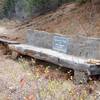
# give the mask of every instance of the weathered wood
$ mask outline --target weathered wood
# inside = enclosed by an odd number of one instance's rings
[[[20,43],[16,41],[12,41],[5,39],[1,39],[0,37],[0,43],[7,44],[18,44]]]
[[[54,47],[53,43],[55,40],[54,41],[55,36],[57,36],[65,38],[70,41],[67,43],[66,43],[65,47],[67,50],[66,54],[77,56],[84,58],[89,58],[87,59],[91,58],[96,59],[100,59],[100,38],[96,38],[84,37],[78,36],[80,37],[74,38],[74,39],[67,36],[56,33],[50,33],[42,31],[34,30],[35,31],[29,30],[27,34],[26,42],[25,44],[34,46],[44,48],[50,49],[54,50],[53,45]]]
[[[10,44],[9,47],[11,50],[18,52],[24,55],[29,55],[27,56],[33,57],[38,59],[43,60],[54,63],[55,64],[66,67],[67,68],[73,69],[76,70],[83,71],[89,74],[91,74],[90,70],[91,68],[91,66],[96,66],[96,64],[87,63],[88,60],[86,59],[84,59],[70,55],[69,55],[62,53],[49,49],[42,48],[34,46],[31,46],[23,44],[16,45],[14,44]],[[99,68],[100,70],[100,67],[98,67]]]
[[[75,70],[74,71],[74,83],[78,83],[82,82],[83,83],[87,83],[88,75],[95,75],[99,74],[100,75],[100,39],[90,39],[83,37],[85,38],[78,38],[74,39],[58,34],[51,34],[47,32],[36,31],[32,31],[30,30],[27,37],[26,42],[26,44],[21,44],[15,41],[11,41],[3,39],[0,39],[0,43],[2,44],[12,51],[12,58],[15,59],[20,54],[29,56],[38,59],[50,62],[58,65],[61,66]],[[97,59],[99,60],[96,60]]]
[[[55,64],[69,68],[76,70],[84,71],[88,73],[89,74],[100,74],[100,63],[96,63],[87,60],[89,59],[87,58],[99,59],[100,57],[100,39],[92,39],[82,38],[74,39],[74,40],[70,38],[63,35],[57,34],[51,34],[47,32],[43,32],[35,30],[36,31],[32,31],[30,30],[26,40],[26,45],[24,44],[19,44],[19,43],[15,41],[11,41],[3,39],[0,38],[0,42],[6,46],[7,48],[9,47],[12,51],[16,51],[17,53],[15,53],[14,54],[14,58],[15,58],[18,52],[20,54],[27,55],[31,57],[32,57],[43,60],[51,62]],[[54,47],[55,45],[55,48],[57,44],[58,50],[60,48],[58,47],[62,47],[60,49],[67,48],[66,51],[62,52],[60,52],[64,50],[59,50],[57,51]],[[54,46],[54,43],[55,41],[56,43],[55,36],[57,37],[58,35],[57,42],[59,43],[55,44]],[[70,42],[66,42],[67,39]],[[86,57],[87,59],[85,59]],[[73,55],[75,56],[72,56]]]

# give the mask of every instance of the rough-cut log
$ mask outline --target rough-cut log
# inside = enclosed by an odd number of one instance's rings
[[[60,48],[61,47],[61,44],[60,43],[63,43],[63,45],[65,48],[63,49],[62,47],[62,50],[66,49],[66,54],[69,54],[70,55],[78,56],[83,58],[87,58],[90,59],[91,57],[92,59],[100,59],[100,38],[90,38],[90,37],[87,38],[87,37],[81,37],[81,36],[78,36],[77,38],[74,38],[74,39],[65,35],[62,35],[57,33],[52,33],[51,35],[50,33],[47,32],[44,32],[44,31],[37,31],[37,30],[34,30],[34,31],[30,30],[28,31],[27,38],[26,38],[26,43],[24,43],[28,45],[36,46],[36,47],[42,47],[42,48],[52,49],[55,50],[55,48],[54,47],[56,46],[54,44],[57,44],[58,46],[57,48],[59,47]],[[64,42],[64,39],[65,39],[65,41],[68,41],[64,44],[63,42]],[[62,39],[59,39],[59,38],[62,38]],[[60,43],[58,42],[60,40]],[[56,37],[58,37],[57,39]],[[55,43],[56,41],[57,43]],[[65,53],[64,51],[63,53]]]
[[[58,34],[51,34],[47,32],[43,32],[35,30],[36,31],[33,31],[29,30],[26,40],[26,42],[25,44],[21,44],[15,41],[11,41],[3,39],[0,39],[0,43],[4,45],[4,46],[12,51],[12,58],[14,58],[14,59],[20,54],[29,56],[38,59],[50,62],[64,67],[69,68],[74,70],[74,79],[76,83],[81,83],[79,82],[86,83],[89,75],[95,75],[99,74],[100,76],[100,39],[92,38],[78,37],[75,39],[69,38],[69,37]],[[99,60],[96,60],[97,59]]]
[[[15,51],[24,55],[29,55],[27,56],[33,57],[38,59],[43,60],[54,63],[55,64],[66,67],[67,68],[73,69],[76,70],[83,71],[87,73],[89,75],[92,73],[92,68],[93,70],[93,71],[98,70],[99,74],[100,72],[100,67],[97,67],[96,64],[88,63],[88,60],[86,59],[84,59],[70,55],[69,55],[62,53],[49,49],[41,48],[42,47],[31,46],[23,44],[16,45],[14,44],[10,44],[9,47],[11,50]]]
[[[20,43],[16,41],[12,41],[5,39],[1,39],[0,37],[0,43],[7,44],[18,44]]]

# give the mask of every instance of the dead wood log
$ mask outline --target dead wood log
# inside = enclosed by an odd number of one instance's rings
[[[23,44],[15,45],[16,44],[13,44],[9,45],[9,47],[10,49],[19,53],[25,55],[36,58],[37,59],[43,60],[54,63],[55,64],[66,67],[66,68],[70,68],[71,69],[83,71],[88,72],[91,67],[92,66],[96,66],[95,64],[87,63],[88,60],[86,59],[84,59],[70,55],[65,54],[49,49],[42,48],[34,46],[31,46]]]

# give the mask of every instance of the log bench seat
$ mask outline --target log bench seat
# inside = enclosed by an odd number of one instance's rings
[[[0,38],[0,43],[5,44],[18,44],[20,43],[16,41],[12,41],[5,39]]]
[[[50,62],[61,66],[75,70],[83,71],[87,73],[88,75],[99,74],[100,74],[100,66],[98,65],[100,65],[97,61],[97,63],[89,63],[89,59],[85,59],[71,55],[66,54],[62,53],[49,49],[39,47],[23,44],[17,44],[19,45],[15,44],[10,44],[9,47],[12,51],[17,52],[19,54],[27,55],[31,57],[35,57],[34,58]]]
[[[74,39],[58,34],[51,34],[47,32],[35,31],[31,31],[29,30],[26,40],[26,42],[25,44],[21,44],[16,42],[5,40],[0,39],[0,42],[3,43],[7,44],[8,48],[12,51],[12,57],[15,58],[19,55],[25,55],[38,59],[46,61],[53,63],[62,67],[65,67],[74,70],[74,78],[75,82],[73,83],[79,84],[81,80],[82,83],[87,83],[87,81],[89,77],[89,75],[100,75],[100,39],[96,39],[82,38]]]

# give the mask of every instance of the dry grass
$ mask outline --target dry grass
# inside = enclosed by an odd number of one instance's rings
[[[26,100],[99,100],[100,96],[100,82],[98,81],[90,81],[88,85],[81,85],[75,86],[72,81],[72,80],[73,75],[71,78],[72,73],[71,71],[64,69],[62,69],[55,65],[49,64],[45,62],[37,61],[39,62],[33,60],[31,61],[21,57],[21,58],[15,61],[12,60],[7,57],[8,56],[1,55],[0,58],[0,100],[19,100],[17,99]]]
[[[67,76],[69,76],[69,71],[66,72],[68,73],[63,72],[57,68],[54,69],[53,70],[51,65],[47,66],[44,61],[44,63],[43,64],[39,63],[34,65],[33,68],[31,65],[31,69],[33,73],[33,78],[32,76],[34,87],[33,86],[34,90],[33,96],[37,99],[36,100],[65,100],[91,100],[89,99],[94,100],[99,100],[100,96],[99,98],[99,91],[97,90],[98,84],[97,86],[97,82],[93,81],[90,81],[88,85],[83,85],[75,86],[72,82],[72,78]],[[27,66],[25,66],[27,61],[22,61],[22,65],[25,64],[24,66],[23,66],[25,70],[27,70]],[[28,99],[26,100],[31,100],[29,99]],[[55,67],[57,67],[56,65]],[[53,66],[54,68],[54,65]]]

